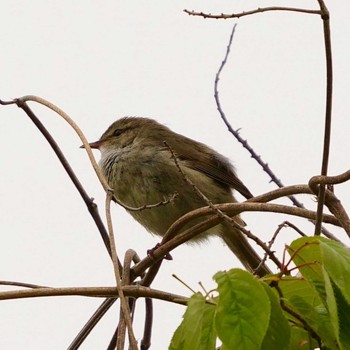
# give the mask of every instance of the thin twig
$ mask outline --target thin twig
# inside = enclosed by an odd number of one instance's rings
[[[21,282],[11,281],[0,281],[0,285],[14,286],[18,287],[31,288],[35,289],[36,288],[50,288],[46,286],[33,284]]]
[[[76,133],[82,142],[88,154],[90,161],[101,184],[106,191],[110,190],[109,186],[95,159],[93,155],[92,151],[87,140],[85,136],[76,123],[61,109],[57,106],[46,100],[40,97],[32,95],[28,95],[20,98],[16,100],[17,105],[22,108],[22,104],[28,101],[36,102],[43,105],[52,110],[62,117],[73,129]]]
[[[223,69],[226,64],[231,48],[236,25],[235,24],[231,33],[225,56],[216,74],[214,85],[214,95],[217,107],[221,117],[225,124],[228,129],[232,134],[242,145],[258,163],[262,168],[269,176],[274,183],[280,188],[284,187],[283,183],[278,179],[270,168],[267,163],[263,162],[261,158],[248,143],[248,142],[241,137],[238,130],[234,130],[226,117],[221,105],[219,97],[218,84],[220,79],[220,75]],[[292,201],[292,203],[296,206],[300,208],[304,208],[304,205],[296,199],[292,194],[287,197]],[[323,234],[327,237],[331,239],[338,240],[335,236],[330,233],[326,228],[321,226],[321,230]],[[315,226],[317,220],[310,220]]]
[[[278,235],[281,231],[284,228],[288,226],[292,228],[297,231],[302,237],[307,236],[293,224],[287,221],[283,221],[280,225],[279,224],[277,229],[274,233],[271,239],[268,243],[268,248],[271,250],[274,243]],[[261,264],[266,262],[268,256],[267,252],[265,252]],[[260,267],[259,265],[258,268]]]
[[[122,287],[127,286],[132,284],[130,269],[131,271],[131,264],[140,262],[140,259],[137,253],[133,249],[128,249],[125,254],[124,258],[124,262],[123,266],[124,266],[122,277]],[[123,312],[121,309],[120,314],[119,324],[115,334],[117,342],[117,349],[124,349],[125,333],[126,324]],[[133,316],[135,311],[136,300],[132,298],[126,298],[126,304],[127,302],[132,315],[130,320],[133,320]],[[110,344],[116,344],[111,341]]]
[[[75,350],[79,349],[80,346],[85,340],[91,332],[96,325],[105,314],[115,302],[116,298],[108,298],[103,301],[103,302],[90,318],[88,321],[74,339],[67,349],[68,350]]]
[[[0,105],[9,105],[16,104],[16,101],[14,100],[5,101],[0,99]]]
[[[300,246],[295,249],[288,245],[285,245],[287,251],[288,249],[289,251],[290,257],[287,263],[283,265],[286,267],[291,264],[295,257],[302,249],[311,245],[319,245],[319,243],[318,241],[308,242],[309,241],[302,243]],[[310,262],[304,260],[303,262],[305,263],[309,263]],[[298,268],[301,266],[299,265],[296,267]],[[300,258],[301,258],[301,256],[297,256]],[[312,263],[314,263],[313,261]],[[290,253],[291,252],[293,253]]]
[[[123,287],[131,284],[130,271],[131,265],[133,260],[139,263],[140,259],[137,254],[134,250],[129,249],[125,254],[124,259],[124,267],[122,275],[121,284]],[[121,307],[118,326],[114,335],[110,343],[113,347],[117,342],[117,349],[124,349],[125,339],[126,325],[126,321],[124,315],[123,309]],[[133,310],[134,303],[131,299],[125,298],[125,302],[129,305],[129,310]]]
[[[125,209],[129,211],[141,211],[156,208],[158,207],[167,205],[172,202],[178,197],[178,193],[176,192],[174,193],[166,199],[153,204],[145,204],[139,207],[131,207],[123,203],[116,198],[114,196],[113,199],[114,201]]]
[[[250,154],[253,159],[255,159],[262,168],[268,175],[275,184],[280,188],[284,187],[283,183],[276,176],[270,168],[268,164],[264,162],[261,158],[248,143],[247,140],[243,139],[240,135],[238,130],[234,130],[228,120],[224,111],[221,106],[218,87],[221,73],[227,62],[230,52],[232,44],[235,31],[237,24],[235,24],[232,30],[226,50],[225,56],[217,72],[215,77],[214,88],[214,96],[218,111],[221,117],[229,131],[237,140]],[[293,196],[289,196],[289,198],[293,203],[295,205],[302,208],[305,207]]]
[[[193,289],[186,283],[175,274],[172,274],[173,279],[174,278],[184,286],[192,293],[194,294],[197,292]]]
[[[285,11],[303,13],[307,14],[320,15],[321,13],[320,11],[316,10],[303,9],[299,8],[281,7],[276,7],[278,6],[274,7],[271,7],[259,8],[255,10],[247,11],[239,13],[233,14],[235,13],[229,14],[215,14],[200,12],[196,12],[192,10],[192,11],[186,9],[182,10],[189,15],[194,16],[199,16],[204,18],[217,19],[222,19],[239,18],[245,16],[253,15],[259,13],[267,12],[272,11]]]
[[[130,311],[128,306],[127,301],[124,295],[122,286],[120,272],[118,264],[118,259],[115,240],[112,223],[110,209],[110,204],[114,193],[108,190],[107,191],[105,204],[107,223],[109,235],[112,257],[116,282],[119,296],[120,300],[120,304],[123,314],[123,315],[128,331],[130,346],[132,350],[137,350],[138,348],[137,341],[133,331],[132,324],[130,316]],[[121,348],[117,348],[117,350],[121,350]]]
[[[58,158],[62,165],[78,191],[85,203],[99,231],[107,250],[110,255],[110,248],[109,243],[108,234],[100,217],[98,211],[97,205],[93,201],[88,195],[78,179],[69,163],[55,140],[27,104],[25,100],[39,101],[43,102],[42,104],[51,106],[50,108],[55,111],[59,112],[66,120],[71,120],[66,114],[57,107],[53,105],[49,102],[33,96],[29,96],[14,100],[14,104],[15,102],[19,108],[23,109],[39,130],[48,142]]]

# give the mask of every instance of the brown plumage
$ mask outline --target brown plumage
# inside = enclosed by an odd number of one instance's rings
[[[236,202],[231,190],[237,190],[246,198],[251,198],[252,194],[238,178],[235,173],[234,168],[226,158],[206,145],[176,133],[163,125],[151,119],[145,118],[127,117],[118,120],[111,125],[98,141],[90,144],[94,148],[98,148],[101,152],[100,165],[117,199],[128,206],[137,207],[147,204],[153,204],[168,198],[177,191],[179,195],[177,199],[166,205],[142,211],[130,211],[131,215],[153,234],[163,236],[171,225],[184,214],[207,205],[193,190],[189,184],[184,181],[183,176],[178,170],[169,149],[164,145],[164,140],[175,153],[178,162],[183,172],[213,204]],[[200,241],[205,239],[210,235],[216,235],[222,238],[247,269],[253,272],[260,262],[260,258],[252,248],[243,234],[225,221],[197,236],[193,241]],[[271,272],[264,264],[257,273],[261,276]],[[233,218],[238,224],[245,225],[238,215]],[[192,225],[204,220],[204,217],[191,222]]]

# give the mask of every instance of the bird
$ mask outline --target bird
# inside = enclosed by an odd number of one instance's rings
[[[102,135],[98,141],[89,143],[90,147],[99,150],[101,154],[99,165],[109,185],[113,191],[113,196],[120,202],[129,207],[139,207],[165,201],[177,192],[177,197],[163,205],[153,207],[146,210],[127,210],[134,218],[152,234],[163,237],[171,225],[182,216],[193,210],[207,205],[189,183],[185,181],[184,174],[213,204],[226,203],[237,203],[233,191],[237,191],[247,199],[252,198],[252,194],[237,176],[234,168],[228,159],[205,144],[194,140],[173,131],[166,126],[152,119],[143,117],[124,117],[112,123]],[[191,239],[188,243],[198,243],[207,239],[211,236],[219,236],[237,257],[247,270],[260,276],[271,273],[270,269],[264,264],[260,264],[262,260],[252,247],[242,232],[227,222],[222,222]],[[239,225],[246,225],[240,216],[236,215],[232,219]],[[195,225],[206,218],[199,218],[194,221]],[[182,170],[183,174],[179,171],[178,166]],[[176,162],[172,158],[175,154]],[[190,227],[192,221],[185,229]]]

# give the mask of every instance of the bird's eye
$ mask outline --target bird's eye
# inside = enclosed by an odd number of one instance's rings
[[[113,136],[115,136],[116,137],[121,135],[123,131],[123,129],[117,129],[113,132]]]

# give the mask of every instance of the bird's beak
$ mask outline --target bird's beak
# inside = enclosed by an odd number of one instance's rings
[[[92,149],[99,149],[99,148],[101,145],[101,141],[100,140],[90,143],[89,144]],[[81,145],[80,148],[85,148],[85,146],[83,145]]]

